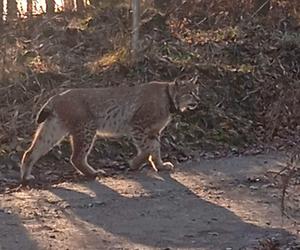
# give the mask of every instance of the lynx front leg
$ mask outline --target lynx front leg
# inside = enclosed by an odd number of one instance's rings
[[[85,129],[72,133],[70,137],[72,149],[71,163],[75,168],[88,177],[92,178],[96,178],[97,177],[99,173],[104,173],[101,170],[97,171],[89,165],[87,159],[90,152],[93,146],[96,135],[95,136],[96,130],[88,128],[85,128]]]
[[[21,182],[25,183],[35,178],[31,175],[31,171],[33,166],[40,158],[51,150],[55,144],[62,140],[67,133],[67,131],[61,123],[57,119],[53,118],[53,119],[47,121],[39,125],[34,137],[33,141],[30,147],[24,154],[22,158],[21,165]]]
[[[148,160],[155,171],[157,171],[160,169],[166,168],[170,169],[174,168],[174,165],[170,162],[164,162],[161,160],[160,145],[160,136],[158,135],[159,136],[154,136],[143,138],[134,138],[134,142],[138,150],[138,153],[136,157],[131,160],[130,164],[130,168],[132,169],[136,169],[140,167],[142,163],[146,162]]]
[[[170,162],[163,162],[161,158],[160,143],[160,135],[157,135],[149,144],[150,150],[150,154],[148,158],[148,160],[150,163],[153,169],[156,171],[163,169],[167,169],[169,170],[174,168],[174,165]]]

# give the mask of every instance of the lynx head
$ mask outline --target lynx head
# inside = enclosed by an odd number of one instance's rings
[[[175,82],[171,84],[170,83],[169,90],[170,96],[172,100],[176,110],[183,112],[187,110],[193,110],[197,107],[199,99],[198,94],[199,89],[196,83],[198,79],[196,78],[197,79],[192,79],[188,81],[179,81],[175,80]]]

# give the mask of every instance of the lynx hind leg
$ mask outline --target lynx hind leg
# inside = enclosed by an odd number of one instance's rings
[[[53,118],[39,125],[39,126],[36,132],[33,140],[31,145],[27,151],[23,155],[21,163],[21,181],[24,182],[31,181],[29,180],[34,179],[34,177],[31,173],[33,165],[44,155],[47,153],[58,143],[66,136],[67,130],[57,118]]]
[[[73,167],[88,177],[92,178],[96,178],[97,177],[99,173],[104,173],[101,170],[97,171],[92,167],[88,164],[88,156],[90,152],[93,147],[96,136],[96,129],[94,129],[94,126],[87,126],[81,130],[71,133],[70,138],[72,149],[71,164],[72,162]]]
[[[145,148],[147,138],[143,138],[145,137],[137,130],[138,131],[133,131],[132,136],[133,142],[137,150],[137,155],[129,161],[129,166],[131,170],[136,170],[142,167],[142,164],[146,162],[150,152],[146,146]]]
[[[142,168],[142,164],[145,163],[149,154],[150,153],[146,151],[142,151],[138,150],[138,152],[136,156],[132,159],[129,162],[129,166],[131,170],[136,170],[140,168],[141,166]]]

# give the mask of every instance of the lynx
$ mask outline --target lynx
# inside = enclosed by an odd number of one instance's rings
[[[126,136],[131,138],[137,150],[137,155],[129,161],[129,169],[137,169],[148,160],[156,171],[163,168],[173,168],[173,164],[169,162],[162,162],[160,148],[160,141],[161,133],[171,120],[172,114],[189,109],[193,109],[197,106],[198,98],[197,93],[198,89],[194,81],[182,82],[175,81],[173,82],[152,82],[132,87],[124,86],[105,88],[71,89],[50,98],[39,111],[36,121],[39,125],[36,131],[31,145],[22,157],[21,166],[21,181],[26,182],[35,178],[31,173],[32,168],[39,158],[47,153],[57,144],[67,136],[69,137],[72,149],[72,154],[70,160],[72,165],[83,174],[93,179],[101,173],[88,164],[87,158],[93,146],[96,137],[115,138]]]

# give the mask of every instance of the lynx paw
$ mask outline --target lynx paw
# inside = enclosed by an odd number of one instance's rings
[[[91,173],[90,173],[85,174],[88,178],[95,179],[100,176],[107,176],[107,174],[104,170],[100,169],[98,170],[96,170]]]
[[[21,184],[24,185],[28,184],[28,183],[33,181],[35,178],[33,175],[30,174],[22,177],[21,178]]]
[[[150,164],[156,173],[157,171],[158,173],[158,168],[157,168],[152,156],[151,154],[148,159],[148,160]]]
[[[176,167],[170,162],[163,162],[162,167],[163,169],[172,170]]]
[[[100,169],[96,171],[96,175],[99,176],[108,176],[107,172],[105,170],[101,169]]]
[[[161,160],[157,163],[159,164],[155,164],[155,161],[154,161],[152,156],[150,155],[148,159],[148,161],[149,161],[151,165],[154,170],[154,171],[158,172],[160,170],[172,170],[174,169],[174,165],[170,162],[162,162]]]

